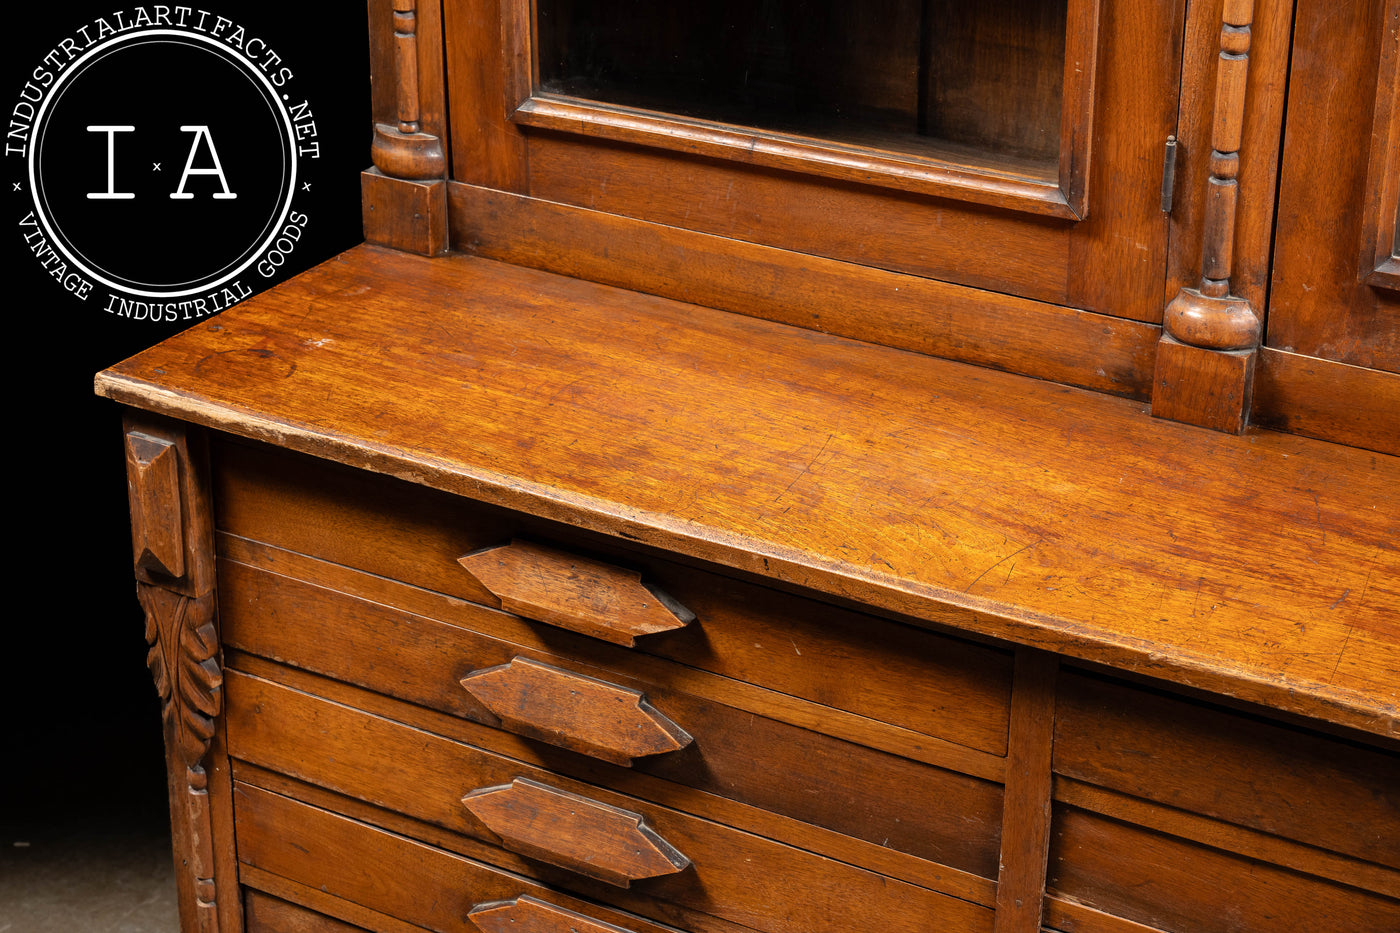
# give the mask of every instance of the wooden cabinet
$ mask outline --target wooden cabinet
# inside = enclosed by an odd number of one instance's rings
[[[124,404],[136,575],[164,709],[184,926],[205,931],[518,931],[798,933],[859,928],[1004,933],[1400,929],[1400,470],[1387,275],[1394,244],[1396,2],[1224,2],[1122,4],[1105,0],[878,3],[856,17],[844,5],[767,0],[669,9],[617,0],[371,2],[377,130],[363,201],[368,243],[99,375],[98,391]],[[1319,190],[1340,207],[1322,222]]]
[[[1400,79],[1397,74],[1400,10],[1393,2],[1351,3],[1343,11],[1312,3],[1299,3],[1296,43],[1316,53],[1294,58],[1290,78],[1291,93],[1285,133],[1270,305],[1260,389],[1266,394],[1262,423],[1360,444],[1376,423],[1392,438],[1400,435],[1394,419],[1395,401],[1380,385],[1393,385],[1400,376],[1400,284],[1395,262],[1400,140]],[[1347,407],[1320,405],[1315,399],[1330,385],[1347,399]],[[1328,87],[1345,88],[1339,95],[1328,94]]]

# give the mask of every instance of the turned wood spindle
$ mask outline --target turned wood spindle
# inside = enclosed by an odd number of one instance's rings
[[[393,39],[397,116],[397,124],[376,124],[372,155],[374,165],[383,174],[392,178],[412,180],[431,180],[440,178],[445,174],[446,161],[441,141],[437,136],[423,132],[419,77],[418,21],[415,0],[393,0]]]
[[[1253,0],[1225,0],[1216,83],[1216,94],[1203,229],[1201,285],[1196,289],[1183,288],[1166,309],[1165,324],[1169,336],[1188,345],[1215,350],[1242,350],[1257,346],[1261,330],[1259,319],[1246,300],[1231,296],[1234,238],[1238,196],[1239,157],[1242,141],[1253,6]]]
[[[398,128],[400,133],[407,135],[420,133],[417,52],[417,27],[416,0],[394,0],[393,21],[394,33],[395,63],[397,75]]]

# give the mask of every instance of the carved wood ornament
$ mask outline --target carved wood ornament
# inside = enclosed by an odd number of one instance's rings
[[[211,742],[222,703],[222,673],[218,661],[219,642],[214,624],[215,601],[213,593],[195,599],[149,584],[138,584],[138,596],[146,614],[146,638],[151,647],[146,660],[161,699],[172,785],[172,821],[188,820],[191,844],[186,869],[193,882],[197,930],[218,931],[211,818],[208,794],[208,776],[203,763]],[[178,787],[175,775],[183,773],[184,787]],[[177,761],[184,769],[175,769]]]
[[[394,51],[398,121],[396,125],[376,124],[371,153],[374,165],[385,175],[394,178],[414,180],[432,180],[444,176],[446,161],[441,141],[437,136],[422,132],[419,81],[416,0],[393,0]]]
[[[371,149],[373,167],[361,174],[363,224],[367,241],[392,248],[435,257],[446,251],[448,242],[446,185],[447,159],[433,102],[441,97],[440,77],[434,51],[441,38],[438,21],[430,4],[420,18],[416,0],[378,0],[370,5],[377,10],[391,2],[392,34],[389,43],[376,43],[384,54],[373,75],[376,82],[393,87],[393,113],[378,113]]]
[[[212,575],[212,542],[202,509],[203,485],[195,470],[188,440],[181,429],[161,424],[128,422],[125,437],[138,599],[145,613],[145,636],[150,648],[146,659],[161,702],[166,747],[173,836],[181,870],[177,878],[182,929],[218,933],[221,909],[236,911],[236,895],[223,907],[218,903],[208,760],[222,706],[223,681]]]
[[[1155,368],[1152,407],[1153,415],[1232,433],[1240,433],[1248,422],[1255,362],[1262,333],[1262,321],[1248,299],[1232,294],[1236,218],[1254,0],[1224,0],[1219,44],[1209,166],[1202,230],[1201,274],[1198,288],[1182,287],[1165,309]]]
[[[1253,6],[1253,0],[1227,0],[1224,9],[1216,83],[1215,111],[1204,226],[1201,283],[1197,289],[1183,288],[1167,308],[1164,324],[1168,334],[1184,344],[1214,350],[1248,350],[1258,345],[1262,324],[1247,300],[1230,295],[1238,188],[1239,159],[1243,129]]]

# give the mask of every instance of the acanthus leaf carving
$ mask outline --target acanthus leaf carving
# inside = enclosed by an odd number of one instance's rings
[[[138,584],[138,596],[146,614],[146,637],[151,646],[147,659],[158,694],[162,701],[162,711],[173,745],[184,765],[196,769],[210,746],[222,701],[222,673],[217,658],[219,647],[215,624],[213,594],[192,598],[147,584]]]

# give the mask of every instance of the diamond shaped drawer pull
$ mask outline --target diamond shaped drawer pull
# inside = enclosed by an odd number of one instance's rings
[[[516,539],[507,545],[465,555],[457,561],[497,598],[505,611],[631,648],[637,637],[679,628],[694,620],[694,614],[662,592],[644,584],[639,573]]]
[[[518,656],[509,663],[476,671],[461,680],[461,685],[512,732],[628,767],[634,758],[679,750],[691,742],[691,737],[667,717],[651,706],[641,692]]]
[[[467,809],[501,839],[505,849],[621,887],[628,887],[634,881],[677,873],[689,866],[689,860],[647,826],[642,815],[522,778],[517,778],[510,784],[477,789],[462,799]]]

